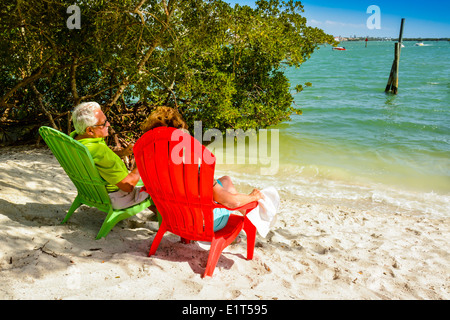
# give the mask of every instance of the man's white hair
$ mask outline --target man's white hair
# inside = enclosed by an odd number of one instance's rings
[[[84,134],[87,127],[96,125],[98,120],[95,116],[95,111],[101,109],[100,105],[96,102],[85,102],[76,106],[72,112],[72,119],[75,130],[78,134]]]

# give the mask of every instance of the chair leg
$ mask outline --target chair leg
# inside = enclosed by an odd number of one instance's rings
[[[112,208],[111,208],[106,217],[101,227],[101,228],[96,237],[97,240],[103,237],[107,237],[106,236],[120,219],[116,219],[118,218],[118,214],[116,217],[114,214],[114,212]]]
[[[150,250],[148,256],[150,256],[154,255],[161,241],[164,234],[165,234],[166,230],[164,223],[165,222],[163,222],[158,231],[152,242]]]
[[[61,223],[62,224],[66,223],[74,212],[75,210],[79,208],[82,204],[80,200],[78,194],[77,196],[74,200],[69,210],[64,219]]]
[[[244,222],[244,226],[243,228],[247,236],[247,260],[252,260],[253,258],[255,244],[256,236],[256,228],[246,216]]]
[[[113,211],[115,210],[111,208],[106,217],[98,234],[96,238],[97,240],[103,237],[106,237],[109,232],[113,229],[115,225],[121,221],[134,215],[134,213],[131,213],[125,210]]]
[[[207,263],[206,268],[202,277],[210,276],[211,277],[212,276],[214,271],[222,252],[226,246],[226,242],[224,239],[218,238],[220,239],[214,239],[211,243],[211,245]]]

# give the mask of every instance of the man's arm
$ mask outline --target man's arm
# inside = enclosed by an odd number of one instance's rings
[[[126,192],[131,192],[139,181],[140,177],[137,167],[131,171],[123,180],[116,184],[117,187],[122,190]]]

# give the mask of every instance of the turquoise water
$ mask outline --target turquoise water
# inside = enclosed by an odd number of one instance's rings
[[[450,144],[449,76],[450,66],[450,46],[448,42],[435,42],[423,47],[414,46],[414,42],[405,42],[401,52],[398,95],[386,95],[384,91],[393,59],[394,42],[371,42],[366,49],[362,42],[345,42],[346,51],[332,51],[330,47],[322,48],[299,69],[289,69],[287,74],[293,84],[309,81],[314,85],[296,96],[295,102],[305,113],[300,116],[294,116],[292,121],[281,128],[289,148],[300,147],[285,160],[294,163],[316,164],[350,170],[354,173],[381,182],[393,183],[428,191],[448,193],[450,189]]]
[[[332,51],[330,46],[322,47],[298,69],[285,69],[292,87],[310,81],[313,85],[295,96],[295,105],[303,111],[303,115],[293,115],[292,120],[275,127],[279,132],[279,169],[276,175],[256,178],[249,165],[244,169],[234,169],[237,178],[249,183],[259,179],[261,186],[272,184],[310,202],[343,204],[361,208],[447,216],[450,196],[450,120],[449,99],[450,43],[442,42],[425,42],[425,46],[414,46],[414,42],[405,42],[401,52],[399,71],[399,90],[397,95],[385,94],[385,89],[394,57],[394,42],[369,42],[366,49],[364,42],[344,42],[339,44],[346,47],[347,51]]]

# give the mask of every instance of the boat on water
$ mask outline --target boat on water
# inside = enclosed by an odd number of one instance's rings
[[[344,47],[333,47],[332,50],[338,50],[343,51],[347,49]]]
[[[422,42],[418,42],[420,43],[415,43],[415,46],[424,46],[424,43]]]

